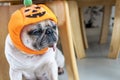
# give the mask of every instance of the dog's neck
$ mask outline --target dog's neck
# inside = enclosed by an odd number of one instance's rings
[[[49,52],[56,52],[56,46],[52,47],[49,47],[47,51],[43,54],[29,54],[25,52],[22,51],[22,53],[28,56],[28,57],[31,56],[29,57],[33,56],[37,55],[36,56],[38,55],[41,56]]]

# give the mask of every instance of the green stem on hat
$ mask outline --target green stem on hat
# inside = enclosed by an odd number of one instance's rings
[[[32,0],[24,0],[24,5],[27,6],[31,6],[32,4]]]

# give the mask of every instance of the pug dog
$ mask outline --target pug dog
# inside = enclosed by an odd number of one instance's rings
[[[58,39],[58,28],[56,24],[51,20],[46,20],[33,24],[28,25],[24,27],[21,33],[21,40],[24,45],[28,48],[32,49],[33,50],[41,50],[47,47],[49,48],[45,54],[38,54],[40,55],[34,54],[28,54],[23,51],[20,50],[15,47],[13,43],[9,34],[7,36],[5,46],[5,54],[10,67],[9,71],[10,79],[11,80],[23,80],[23,76],[25,79],[26,80],[58,80],[58,74],[62,74],[64,71],[63,69],[64,65],[64,61],[65,61],[64,57],[59,49],[56,47]]]

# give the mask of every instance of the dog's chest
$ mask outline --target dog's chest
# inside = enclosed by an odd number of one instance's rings
[[[49,63],[49,61],[53,60],[55,57],[55,52],[51,49],[49,49],[45,54],[41,55],[28,55],[18,52],[9,54],[12,56],[9,56],[10,65],[14,67],[12,68],[16,68],[22,70],[35,70],[37,68],[41,68],[41,66],[47,63]]]
[[[19,50],[13,45],[9,35],[8,36],[6,41],[7,45],[6,43],[6,48],[7,48],[5,52],[6,52],[6,56],[10,65],[12,68],[23,69],[33,69],[38,67],[45,63],[45,62],[50,61],[50,60],[55,58],[55,50],[54,52],[53,48],[49,48],[47,52],[45,54],[41,55],[29,55],[25,54]]]

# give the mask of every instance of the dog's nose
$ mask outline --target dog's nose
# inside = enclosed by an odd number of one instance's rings
[[[45,33],[46,34],[52,34],[53,32],[53,30],[49,28],[48,28]]]

